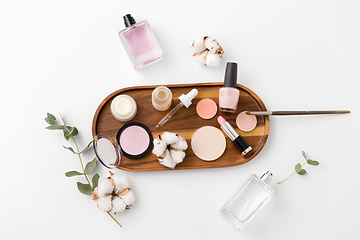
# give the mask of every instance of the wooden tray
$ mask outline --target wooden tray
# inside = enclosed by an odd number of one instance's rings
[[[174,169],[190,169],[211,168],[228,167],[243,164],[251,160],[258,155],[264,146],[268,137],[270,124],[268,116],[257,116],[258,124],[256,128],[250,132],[243,132],[237,128],[235,123],[236,117],[240,112],[245,110],[258,111],[267,111],[266,107],[260,98],[248,88],[238,84],[237,87],[240,91],[240,97],[238,106],[235,113],[225,113],[218,110],[217,115],[213,118],[209,120],[205,120],[199,117],[196,112],[196,106],[199,101],[204,98],[212,98],[218,105],[219,101],[219,90],[223,85],[223,83],[200,83],[195,84],[165,85],[172,91],[173,99],[170,109],[166,111],[157,111],[152,105],[151,97],[152,91],[158,86],[149,86],[131,87],[118,90],[112,93],[103,100],[97,109],[94,116],[92,126],[92,134],[94,138],[99,133],[104,133],[116,140],[116,135],[119,129],[125,124],[116,120],[112,115],[110,111],[110,105],[113,98],[120,94],[126,94],[131,96],[135,99],[138,108],[137,114],[132,121],[140,122],[148,126],[154,137],[165,131],[178,133],[186,139],[189,147],[186,151],[186,156],[183,162],[177,165]],[[199,159],[193,152],[191,148],[191,139],[195,131],[202,126],[213,126],[220,128],[216,119],[221,114],[247,142],[252,147],[252,151],[243,156],[228,137],[226,135],[227,146],[225,152],[219,159],[210,162]],[[155,156],[151,152],[143,158],[137,159],[131,159],[122,155],[119,168],[128,171],[149,171],[172,170],[161,165]],[[198,89],[199,93],[193,101],[191,106],[187,110],[185,106],[177,112],[170,120],[158,129],[154,128],[160,119],[164,116],[175,106],[181,101],[177,98],[182,94],[187,93],[194,88]]]

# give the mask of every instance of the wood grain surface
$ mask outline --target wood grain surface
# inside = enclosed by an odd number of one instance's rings
[[[186,139],[189,147],[186,151],[186,156],[183,162],[176,166],[174,170],[183,169],[214,168],[235,166],[243,164],[251,160],[257,156],[264,146],[267,140],[269,132],[270,124],[268,116],[257,116],[258,123],[256,128],[250,132],[243,132],[236,127],[235,119],[238,114],[243,111],[267,111],[266,107],[260,98],[248,88],[238,84],[237,87],[240,91],[239,103],[235,113],[225,113],[218,110],[217,114],[214,118],[207,120],[200,118],[196,112],[196,106],[199,101],[204,98],[211,98],[219,105],[219,90],[224,84],[223,83],[205,83],[193,84],[165,85],[172,91],[173,99],[171,107],[165,111],[158,111],[152,106],[151,97],[152,91],[158,86],[140,86],[121,89],[112,93],[101,102],[94,115],[92,126],[92,134],[94,138],[99,133],[106,133],[116,141],[116,135],[118,131],[125,123],[117,121],[112,115],[110,111],[110,105],[113,98],[120,94],[127,94],[134,98],[137,104],[137,115],[130,121],[135,122],[140,122],[148,126],[154,137],[166,131],[178,133]],[[216,119],[220,115],[224,117],[249,144],[253,149],[244,157],[225,134],[227,146],[225,152],[219,159],[210,162],[202,160],[195,156],[191,148],[191,139],[195,131],[201,127],[208,126],[220,127]],[[139,159],[131,159],[122,155],[120,166],[118,168],[128,171],[151,171],[172,170],[161,165],[155,156],[151,152],[144,157]],[[155,128],[156,124],[174,107],[180,102],[178,98],[182,93],[186,94],[195,87],[200,93],[193,99],[193,103],[189,108],[183,107],[166,123],[158,129]]]

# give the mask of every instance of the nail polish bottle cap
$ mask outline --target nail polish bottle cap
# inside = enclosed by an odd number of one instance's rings
[[[236,88],[237,84],[237,63],[233,62],[228,62],[226,67],[224,81],[224,87],[232,87]]]
[[[198,90],[194,88],[195,89],[192,89],[189,93],[185,95],[186,94],[182,94],[179,98],[182,103],[188,108],[192,103],[191,101],[192,101],[195,96],[197,96],[198,92]]]
[[[135,19],[130,15],[132,14],[128,14],[124,16],[123,17],[125,26],[128,27],[131,25],[135,24],[136,23]]]

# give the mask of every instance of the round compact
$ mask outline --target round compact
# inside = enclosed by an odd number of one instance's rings
[[[128,95],[123,94],[114,98],[111,103],[110,109],[112,114],[114,118],[118,120],[118,121],[125,122],[129,121],[134,118],[137,112],[137,106],[135,101],[132,97]]]
[[[242,111],[244,112],[239,113],[236,119],[236,124],[239,129],[245,132],[249,132],[253,130],[257,125],[257,119],[255,115],[247,115],[245,112],[247,111]]]
[[[217,159],[224,153],[226,146],[226,140],[224,135],[219,129],[212,126],[205,126],[200,128],[196,131],[192,137],[191,142],[191,146],[194,153],[197,157],[203,160],[208,161],[212,161]]]
[[[206,98],[199,101],[196,107],[196,111],[199,116],[204,119],[210,119],[214,117],[216,115],[217,111],[217,106],[215,102],[212,99]]]
[[[111,137],[106,134],[102,133],[98,133],[95,137],[93,141],[93,145],[95,153],[95,154],[98,159],[105,167],[110,168],[115,168],[119,166],[121,157],[120,154],[120,147],[115,143]]]
[[[135,122],[130,122],[121,127],[117,134],[116,140],[121,149],[121,153],[126,157],[135,159],[143,157],[149,153],[152,148],[153,144],[153,137],[151,132],[147,126],[141,123]]]

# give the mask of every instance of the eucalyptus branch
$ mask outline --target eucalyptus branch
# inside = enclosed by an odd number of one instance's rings
[[[81,175],[85,177],[87,184],[84,184],[80,182],[77,182],[78,190],[82,193],[88,195],[93,195],[93,190],[97,187],[98,183],[99,175],[95,174],[92,179],[92,185],[88,177],[88,175],[92,173],[96,167],[96,160],[95,158],[91,161],[87,163],[85,167],[84,166],[81,156],[86,150],[90,148],[92,141],[80,152],[79,147],[74,137],[78,135],[78,131],[76,127],[73,127],[66,124],[60,113],[59,113],[62,123],[63,124],[58,124],[54,115],[47,113],[47,118],[44,119],[49,125],[46,129],[53,130],[62,130],[64,135],[65,140],[72,139],[76,147],[76,151],[72,150],[74,148],[62,146],[66,149],[77,155],[79,159],[81,167],[82,172],[74,171],[70,171],[64,174],[68,177],[71,177]]]
[[[306,155],[304,151],[302,151],[302,154],[306,161],[302,165],[299,163],[298,162],[295,166],[295,172],[290,175],[290,176],[283,180],[277,183],[278,184],[279,184],[287,180],[291,177],[296,173],[299,175],[304,175],[308,172],[302,167],[306,164],[312,165],[314,166],[318,166],[320,163],[318,161],[310,160],[312,159],[307,159]]]
[[[59,114],[63,124],[58,124],[54,115],[47,113],[45,120],[49,125],[46,129],[53,130],[62,130],[66,140],[72,139],[76,147],[76,151],[71,147],[62,146],[66,149],[70,151],[74,154],[78,155],[81,167],[81,172],[75,171],[70,171],[65,173],[65,177],[70,177],[83,175],[85,177],[87,184],[82,183],[77,181],[78,190],[82,193],[86,195],[93,195],[94,190],[98,185],[99,178],[99,174],[95,173],[92,178],[92,185],[87,175],[91,175],[96,167],[96,158],[86,164],[85,168],[83,162],[83,161],[80,155],[90,148],[92,140],[81,152],[78,145],[74,137],[74,136],[78,135],[78,131],[76,127],[68,126],[65,122],[60,113]],[[108,215],[121,227],[122,227],[120,223],[108,212]]]
[[[78,145],[74,137],[75,136],[71,136],[71,138],[73,141],[76,147],[77,151],[75,154],[77,154],[79,158],[80,163],[82,170],[83,174],[91,189],[93,191],[94,189],[89,180],[86,173],[85,172],[85,171],[82,160],[81,155],[82,152],[80,152]],[[70,132],[70,131],[66,125],[65,122],[62,117],[60,113],[59,114],[63,123],[64,128],[69,132]]]

